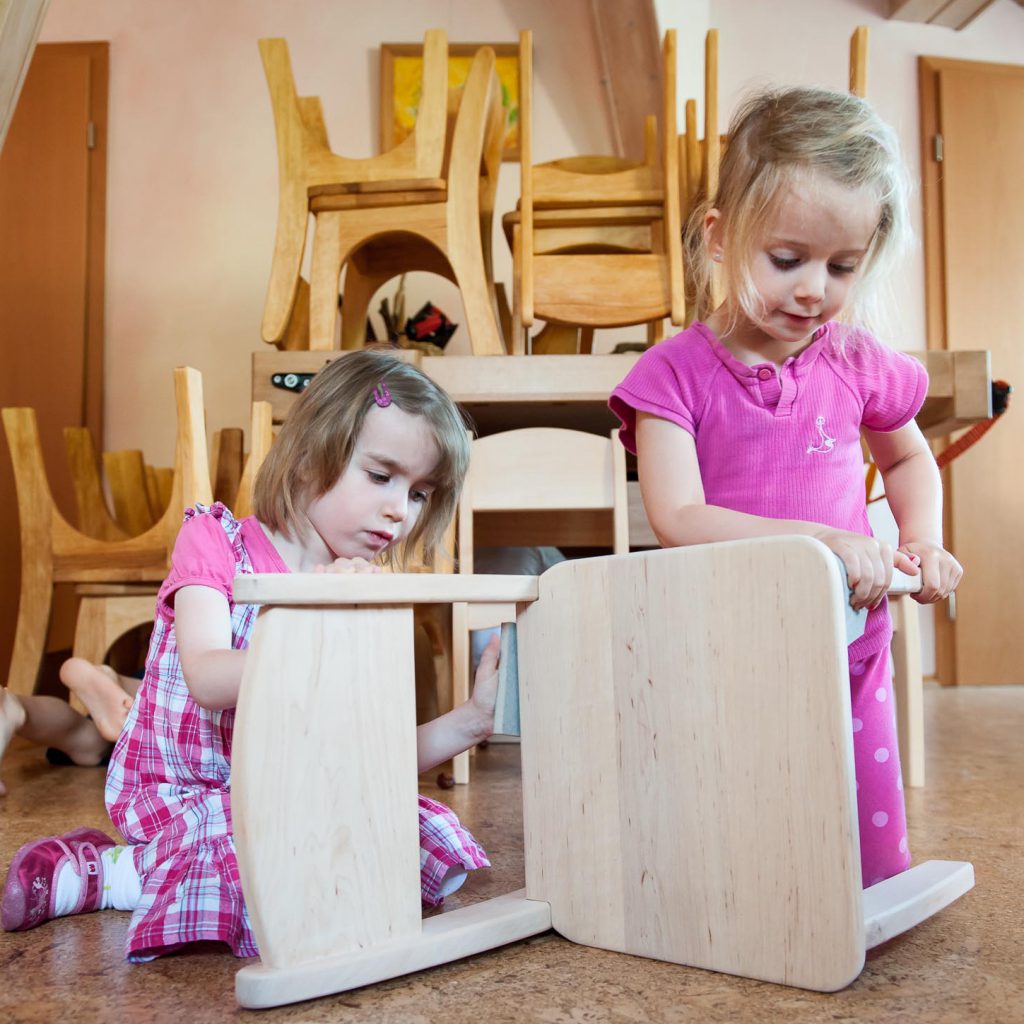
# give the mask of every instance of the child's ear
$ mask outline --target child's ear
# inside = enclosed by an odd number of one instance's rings
[[[721,241],[723,226],[721,211],[716,208],[710,208],[705,216],[703,229],[705,246],[712,260],[716,262],[722,262],[723,252]]]

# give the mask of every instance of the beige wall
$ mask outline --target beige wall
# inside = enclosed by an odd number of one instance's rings
[[[378,109],[378,47],[381,41],[419,41],[427,27],[444,27],[452,41],[514,41],[520,27],[534,28],[537,120],[535,159],[544,160],[575,153],[612,151],[589,21],[589,0],[304,0],[53,0],[41,36],[42,41],[110,40],[111,55],[106,314],[106,447],[142,446],[156,461],[170,461],[173,435],[170,368],[187,362],[204,372],[210,430],[247,421],[251,351],[260,348],[259,324],[273,241],[276,207],[276,159],[271,113],[255,44],[260,35],[287,37],[301,93],[321,95],[334,148],[352,157],[375,153]],[[742,93],[770,82],[814,83],[846,88],[849,34],[861,23],[870,28],[868,94],[885,118],[897,127],[915,180],[919,174],[916,57],[923,54],[993,62],[1024,63],[1024,10],[1011,0],[999,0],[963,32],[885,20],[885,0],[653,0],[661,28],[678,28],[680,101],[702,93],[703,37],[708,26],[719,27],[722,129]],[[923,257],[916,251],[896,281],[899,329],[893,344],[910,349],[925,347]],[[462,316],[457,294],[447,282],[418,274],[409,284],[408,311],[429,297],[458,322]],[[515,166],[503,166],[497,210],[512,209],[518,193]],[[495,244],[497,278],[510,282],[510,262],[500,234]],[[876,530],[892,536],[892,524],[885,507],[871,507]],[[465,350],[465,333],[458,332],[451,349]],[[913,221],[920,235],[920,200],[916,200]],[[926,620],[926,670],[932,662]]]

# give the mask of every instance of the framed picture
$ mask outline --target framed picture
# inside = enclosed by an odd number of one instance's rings
[[[385,152],[401,142],[411,133],[416,119],[422,88],[423,44],[385,44],[381,45],[380,71],[381,75],[381,99],[380,140],[381,152]],[[464,86],[474,54],[483,45],[490,45],[496,54],[496,69],[500,83],[505,122],[505,131],[502,158],[505,162],[519,159],[519,61],[517,44],[479,44],[448,44],[448,63],[449,110]]]

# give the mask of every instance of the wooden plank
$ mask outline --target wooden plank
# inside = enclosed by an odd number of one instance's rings
[[[495,603],[529,602],[537,599],[537,578],[530,576],[476,575],[417,573],[347,574],[323,573],[295,573],[291,574],[255,574],[235,578],[233,590],[236,601],[254,604],[299,605],[398,605],[418,603],[487,602]]]
[[[257,620],[239,694],[233,751],[232,806],[239,874],[263,965],[289,970],[314,959],[362,950],[367,947],[421,936],[418,826],[416,812],[416,739],[412,608],[360,609],[267,609]],[[267,757],[269,749],[279,750],[280,757]]]
[[[258,963],[244,967],[236,974],[236,996],[243,1008],[258,1009],[297,1002],[349,990],[429,968],[547,931],[550,927],[550,909],[546,903],[527,899],[523,889],[432,917],[424,921],[421,935],[343,956],[324,957],[289,970],[272,969]]]

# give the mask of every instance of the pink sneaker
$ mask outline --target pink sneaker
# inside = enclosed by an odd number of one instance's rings
[[[80,896],[76,905],[69,913],[74,914],[99,910],[102,888],[102,871],[100,856],[103,851],[116,845],[113,839],[96,829],[80,828],[61,836],[49,837],[29,842],[20,848],[10,866],[4,886],[0,918],[4,931],[28,930],[53,918],[57,876],[65,863],[70,863],[82,881]]]

